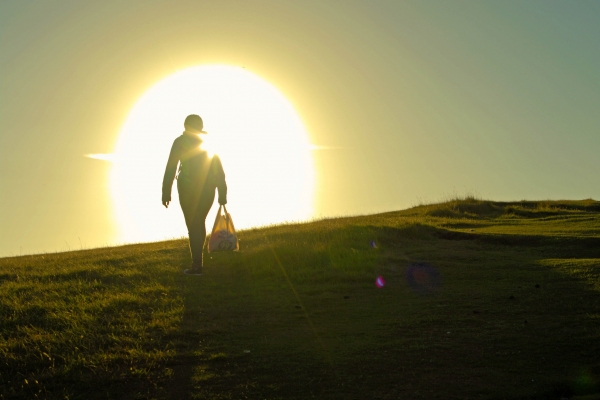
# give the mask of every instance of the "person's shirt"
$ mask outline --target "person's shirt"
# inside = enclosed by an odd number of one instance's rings
[[[185,133],[175,139],[172,146],[164,175],[162,189],[162,202],[171,201],[171,194],[172,186],[177,170],[178,163],[179,165],[178,184],[178,190],[191,193],[196,193],[202,197],[214,195],[215,188],[218,188],[220,204],[226,204],[227,190],[224,172],[220,158],[217,155],[210,157],[206,150],[201,149],[202,141],[198,135]]]

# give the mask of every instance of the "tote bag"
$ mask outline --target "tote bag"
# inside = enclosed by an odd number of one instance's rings
[[[208,253],[219,251],[239,251],[239,243],[231,216],[224,205],[221,205],[218,211],[209,241],[208,248]],[[223,209],[224,215],[222,212]]]

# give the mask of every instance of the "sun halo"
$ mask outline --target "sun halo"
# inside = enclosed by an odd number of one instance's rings
[[[188,114],[198,114],[204,119],[205,131],[203,147],[222,158],[228,186],[228,207],[238,228],[260,226],[287,221],[305,220],[312,215],[312,203],[314,174],[307,135],[300,119],[287,99],[273,86],[261,78],[241,68],[221,65],[211,65],[185,69],[163,79],[148,90],[136,103],[122,128],[116,148],[115,160],[111,176],[111,191],[114,199],[118,222],[122,229],[121,242],[138,242],[185,236],[187,232],[178,205],[176,183],[172,192],[172,206],[166,211],[160,203],[162,177],[172,142],[183,130],[183,121]],[[213,206],[206,223],[209,231],[218,206]]]

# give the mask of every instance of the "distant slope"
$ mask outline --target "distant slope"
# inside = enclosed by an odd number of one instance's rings
[[[242,253],[207,254],[204,277],[185,277],[181,272],[190,260],[185,240],[0,259],[0,399],[56,398],[83,399],[130,398],[364,399],[368,398],[521,399],[600,398],[600,201],[495,202],[466,199],[416,207],[403,211],[249,230],[240,233]]]

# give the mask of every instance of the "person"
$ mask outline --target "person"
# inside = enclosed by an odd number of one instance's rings
[[[206,237],[206,230],[205,221],[215,199],[215,189],[218,189],[218,203],[224,206],[227,202],[227,188],[224,172],[221,161],[217,155],[210,157],[206,150],[201,148],[202,140],[201,135],[205,134],[202,117],[194,114],[186,117],[184,124],[185,130],[182,135],[175,139],[172,146],[164,174],[162,189],[162,204],[168,208],[171,198],[172,185],[175,178],[177,179],[177,187],[181,208],[183,212],[189,236],[189,245],[192,261],[191,267],[183,272],[189,275],[202,275],[203,261],[203,250]],[[179,163],[179,170],[176,178],[177,167]]]

